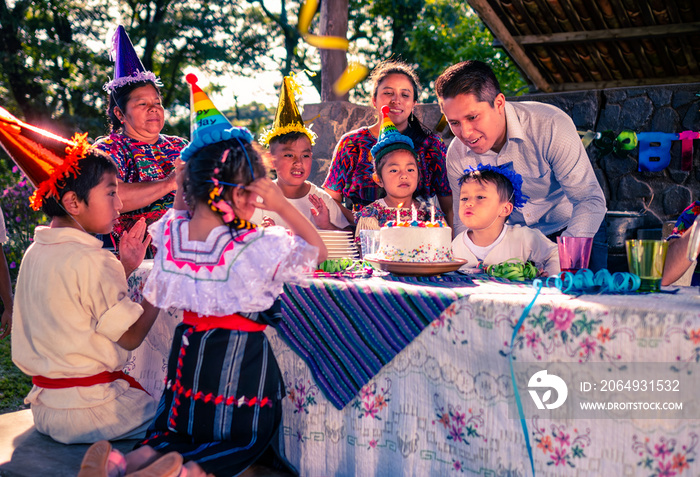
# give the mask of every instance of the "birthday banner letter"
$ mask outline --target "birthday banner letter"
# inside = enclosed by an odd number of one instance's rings
[[[672,141],[679,139],[679,134],[673,133],[649,132],[637,133],[639,145],[639,171],[657,172],[662,170],[669,166],[671,157],[670,152]]]

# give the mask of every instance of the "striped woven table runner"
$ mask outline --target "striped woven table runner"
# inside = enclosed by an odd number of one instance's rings
[[[435,319],[453,302],[469,293],[469,289],[475,286],[470,278],[459,275],[444,275],[433,277],[401,277],[390,275],[385,278],[347,279],[310,279],[301,285],[285,285],[282,310],[283,320],[278,329],[280,335],[295,352],[305,360],[315,378],[316,383],[330,402],[340,410],[350,402],[363,386],[386,364],[412,341],[429,323]]]

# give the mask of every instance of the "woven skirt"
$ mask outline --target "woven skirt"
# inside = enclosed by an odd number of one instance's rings
[[[245,332],[220,328],[197,332],[190,326],[181,323],[176,330],[168,365],[165,390],[159,404],[155,419],[147,434],[147,438],[137,446],[148,445],[162,453],[174,451],[181,453],[186,461],[194,460],[207,472],[222,477],[236,475],[255,463],[297,474],[284,455],[283,438],[281,431],[282,407],[281,399],[286,395],[277,362],[264,332]]]

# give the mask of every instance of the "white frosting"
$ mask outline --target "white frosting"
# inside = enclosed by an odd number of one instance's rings
[[[421,227],[415,226],[401,227],[382,227],[380,231],[380,245],[377,255],[383,260],[402,262],[418,262],[422,263],[441,262],[448,262],[453,261],[451,247],[452,238],[451,227]]]

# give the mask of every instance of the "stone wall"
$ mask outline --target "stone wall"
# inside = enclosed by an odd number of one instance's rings
[[[663,223],[672,220],[692,201],[700,198],[700,139],[694,143],[693,165],[690,173],[680,170],[681,146],[679,140],[673,143],[670,166],[659,172],[638,172],[638,147],[621,158],[612,153],[604,155],[593,143],[586,149],[607,201],[609,238],[612,253],[623,253],[624,238],[660,236]],[[662,86],[643,88],[624,88],[583,92],[527,95],[508,99],[516,101],[534,100],[556,105],[569,114],[579,130],[605,131],[610,129],[616,133],[626,129],[636,132],[661,132],[676,133],[687,130],[700,131],[700,89],[700,82],[691,84]],[[372,124],[376,119],[373,107],[342,102],[306,105],[304,109],[304,120],[313,122],[313,129],[319,137],[314,148],[314,165],[310,179],[319,186],[326,177],[335,145],[343,134],[358,127]],[[416,105],[415,113],[427,127],[437,126],[441,114],[437,104]],[[453,139],[448,127],[442,133],[447,144]],[[639,229],[652,233],[643,235]]]

